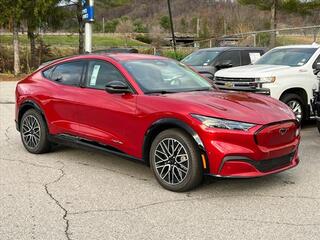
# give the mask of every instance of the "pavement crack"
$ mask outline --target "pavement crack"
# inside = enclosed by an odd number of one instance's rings
[[[319,226],[320,224],[320,223],[304,223],[306,224],[300,223],[292,223],[288,222],[272,221],[268,221],[255,219],[251,219],[233,218],[216,218],[212,219],[212,218],[209,220],[222,221],[235,221],[248,222],[259,223],[266,224],[281,225],[294,226],[298,227],[305,226]]]
[[[7,127],[5,130],[4,135],[5,133],[6,140],[4,140],[8,143],[10,143],[9,140],[10,142],[9,131],[10,127]]]
[[[60,171],[60,173],[59,177],[55,179],[55,180],[45,184],[44,186],[47,194],[56,204],[64,213],[62,218],[65,222],[65,228],[64,232],[67,239],[70,240],[71,240],[69,230],[69,221],[67,217],[68,213],[68,212],[64,206],[56,199],[52,192],[49,191],[49,186],[58,183],[65,175],[64,166],[65,168],[65,166],[61,161],[62,167],[58,169],[56,169]]]
[[[31,162],[28,162],[21,160],[16,159],[4,158],[1,157],[0,160],[12,162],[19,162],[23,164],[29,165],[40,168],[47,168],[56,170],[60,170],[59,169],[49,166],[35,163]]]
[[[213,199],[215,199],[239,197],[239,195],[228,195],[226,196],[214,196],[202,197],[194,198],[192,197],[177,199],[160,201],[147,204],[145,204],[135,207],[129,208],[109,209],[96,209],[73,212],[68,213],[71,215],[77,215],[93,213],[106,212],[124,212],[140,210],[141,209],[159,205],[167,204],[169,203],[182,202],[203,201]],[[301,199],[299,198],[314,200],[319,200],[319,198],[315,198],[304,196],[278,196],[258,195],[250,195],[250,197],[273,198],[296,198]],[[320,224],[316,224],[314,225],[318,225]]]
[[[0,104],[15,104],[15,102],[11,101],[0,101]]]

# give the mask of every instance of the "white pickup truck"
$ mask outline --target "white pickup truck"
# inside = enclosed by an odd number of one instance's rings
[[[253,64],[245,66],[224,69],[216,72],[214,81],[217,87],[224,90],[243,91],[259,93],[269,95],[274,98],[278,99],[290,106],[299,122],[313,115],[311,104],[314,89],[318,89],[318,82],[316,77],[313,73],[313,70],[320,61],[320,45],[316,44],[310,45],[297,45],[277,47],[269,51]]]

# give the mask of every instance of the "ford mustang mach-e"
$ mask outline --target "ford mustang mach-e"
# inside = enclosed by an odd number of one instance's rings
[[[214,89],[207,80],[183,64],[173,60],[157,56],[120,53],[116,54],[92,54],[69,57],[55,61],[39,69],[18,83],[16,89],[16,125],[20,132],[23,145],[30,152],[36,154],[48,152],[53,142],[80,145],[138,159],[149,164],[157,180],[164,188],[174,191],[184,191],[192,189],[200,183],[204,174],[222,177],[253,177],[262,176],[286,170],[298,165],[299,126],[292,111],[283,103],[270,97],[248,93],[225,92]]]

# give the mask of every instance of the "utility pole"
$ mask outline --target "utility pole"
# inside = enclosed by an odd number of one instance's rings
[[[82,0],[82,12],[83,18],[85,21],[85,52],[87,53],[91,53],[92,51],[92,24],[94,21],[94,0]]]
[[[103,19],[102,26],[102,32],[105,33],[105,18],[103,16],[103,18],[102,21]]]
[[[176,41],[175,36],[173,23],[172,16],[171,7],[170,0],[167,0],[169,15],[171,30],[172,38],[173,48],[176,55]]]

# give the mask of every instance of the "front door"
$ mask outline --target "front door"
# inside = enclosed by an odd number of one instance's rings
[[[133,143],[127,141],[126,132],[126,128],[132,124],[136,118],[136,94],[132,93],[120,94],[112,94],[105,91],[106,84],[111,81],[122,81],[128,84],[125,78],[115,66],[108,62],[103,60],[88,60],[87,69],[84,85],[81,96],[81,101],[78,109],[77,120],[79,124],[79,135],[91,140],[99,142],[116,148],[128,154],[133,154]]]

